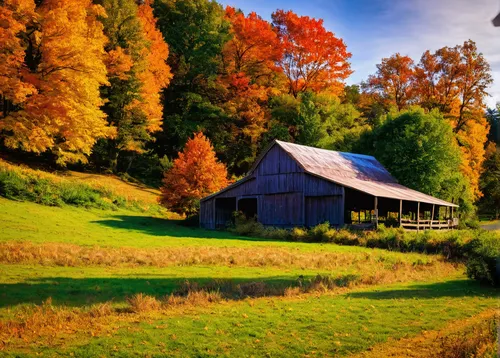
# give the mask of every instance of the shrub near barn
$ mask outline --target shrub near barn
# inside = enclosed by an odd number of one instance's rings
[[[328,221],[308,229],[297,227],[291,230],[269,227],[265,227],[253,219],[247,219],[244,215],[236,214],[233,227],[229,230],[240,235],[301,242],[315,242],[332,243],[343,245],[385,249],[402,252],[417,252],[431,254],[441,254],[448,260],[454,262],[466,262],[466,272],[469,277],[487,284],[500,285],[500,278],[496,270],[496,262],[500,255],[500,233],[481,230],[464,230],[438,231],[428,230],[421,233],[414,232],[399,228],[387,228],[382,224],[374,231],[363,231],[331,228]]]

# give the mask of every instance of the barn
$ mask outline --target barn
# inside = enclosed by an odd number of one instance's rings
[[[399,184],[383,166],[372,156],[339,152],[316,148],[275,140],[267,148],[255,162],[247,176],[222,190],[201,200],[200,209],[200,226],[209,229],[223,228],[231,222],[235,211],[243,212],[247,217],[256,217],[259,222],[266,226],[285,228],[300,227],[310,227],[326,222],[335,227],[350,225],[366,228],[375,226],[380,222],[409,229],[440,229],[456,227],[458,220],[453,213],[457,205],[408,188]]]

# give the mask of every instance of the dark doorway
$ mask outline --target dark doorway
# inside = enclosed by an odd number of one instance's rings
[[[257,198],[243,198],[245,199],[240,199],[238,202],[238,211],[243,213],[247,218],[252,218],[257,217],[258,213],[258,211]]]
[[[233,218],[233,214],[236,210],[236,198],[216,198],[215,203],[215,228],[224,228],[230,224]]]

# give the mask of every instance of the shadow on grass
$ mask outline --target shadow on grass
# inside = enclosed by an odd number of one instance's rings
[[[50,297],[54,305],[63,305],[75,307],[111,301],[116,303],[125,302],[126,298],[138,293],[142,293],[160,298],[178,292],[187,280],[191,283],[197,283],[202,287],[208,284],[212,286],[215,282],[213,278],[126,278],[94,278],[76,279],[64,277],[53,277],[40,279],[31,279],[27,283],[5,284],[0,284],[0,308],[20,304],[40,304]],[[235,285],[256,282],[263,282],[277,292],[283,292],[286,288],[298,285],[299,277],[270,277],[259,280],[248,278],[235,278],[220,280],[216,282],[230,282]]]
[[[52,277],[54,278],[32,279],[28,283],[0,284],[0,307],[14,306],[20,304],[40,304],[51,296],[54,305],[63,305],[75,307],[110,301],[117,303],[125,302],[126,298],[138,293],[142,293],[160,298],[178,291],[187,279],[183,278],[96,278],[76,279],[64,277]],[[481,285],[473,281],[465,279],[427,284],[413,284],[403,290],[399,284],[397,289],[383,288],[376,290],[371,289],[360,292],[353,292],[344,294],[345,298],[356,299],[385,300],[395,299],[399,300],[430,299],[445,297],[453,298],[468,297],[500,297],[500,290],[490,287]],[[299,286],[299,280],[306,280],[313,277],[301,277],[273,276],[257,280],[250,278],[230,278],[233,289],[238,284],[247,284],[253,282],[263,282],[271,293],[265,296],[281,296],[286,288]],[[214,284],[214,279],[206,277],[204,278],[189,278],[190,283],[196,282],[202,287],[208,284]],[[222,284],[221,289],[222,294],[227,285]],[[243,298],[234,296],[228,298],[239,299]]]
[[[214,231],[202,229],[195,227],[182,226],[179,221],[145,216],[121,215],[114,215],[113,219],[92,221],[94,223],[112,228],[140,232],[154,236],[167,236],[183,238],[212,238],[234,240],[259,241],[277,241],[277,240],[239,236],[223,231]]]
[[[453,280],[444,282],[429,284],[416,284],[410,285],[403,289],[385,290],[375,290],[360,292],[355,292],[348,294],[350,298],[364,298],[373,300],[410,299],[430,299],[444,297],[456,298],[473,296],[500,297],[500,289],[490,286],[484,285],[472,280]]]

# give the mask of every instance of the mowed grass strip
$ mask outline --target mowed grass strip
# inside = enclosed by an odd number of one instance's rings
[[[4,352],[8,356],[35,354],[73,356],[77,357],[110,355],[125,356],[143,355],[158,356],[264,356],[283,357],[313,355],[324,356],[343,356],[364,351],[388,340],[414,337],[423,331],[440,330],[451,321],[463,319],[476,315],[483,311],[496,307],[500,292],[462,278],[452,280],[390,285],[383,287],[353,289],[341,294],[310,294],[293,297],[247,299],[243,301],[226,301],[210,304],[173,307],[169,310],[155,310],[143,313],[125,313],[110,316],[106,314],[107,307],[95,307],[87,314],[92,320],[72,316],[74,311],[60,311],[49,304],[39,310],[40,314],[57,321],[56,317],[63,316],[61,328],[53,331],[49,338],[34,334],[28,346],[22,339],[10,338]],[[81,327],[77,322],[83,322]]]

